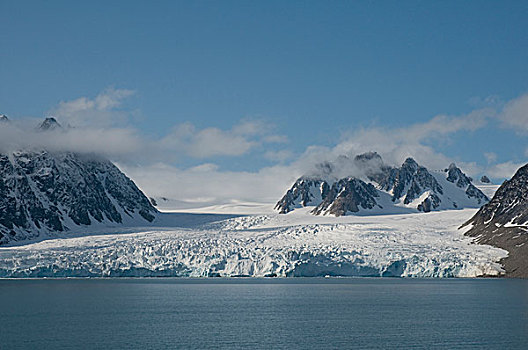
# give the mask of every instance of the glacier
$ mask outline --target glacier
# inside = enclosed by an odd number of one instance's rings
[[[306,207],[287,214],[276,214],[271,211],[267,214],[237,215],[174,213],[163,213],[156,226],[101,229],[97,231],[55,236],[28,244],[0,247],[0,278],[83,277],[288,277],[304,276],[455,277],[499,276],[504,272],[498,260],[507,257],[507,251],[489,246],[474,244],[473,239],[465,236],[459,225],[475,214],[476,208],[425,213],[384,215],[355,215],[339,217],[319,217],[309,214],[313,208]]]

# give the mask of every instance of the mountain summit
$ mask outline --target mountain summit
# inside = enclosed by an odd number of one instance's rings
[[[40,125],[38,128],[39,130],[43,131],[54,130],[62,127],[54,117],[47,117]]]
[[[355,156],[352,160],[347,157],[340,157],[334,162],[327,162],[315,168],[325,170],[317,175],[301,176],[277,203],[275,209],[284,214],[297,208],[313,206],[311,213],[317,215],[330,215],[341,216],[350,213],[366,212],[379,213],[429,212],[433,210],[454,209],[468,207],[479,207],[489,200],[454,163],[442,172],[432,172],[420,165],[412,158],[407,158],[399,168],[385,165],[380,155],[375,152],[369,152]],[[344,177],[335,177],[331,175],[340,172],[335,169],[347,169],[353,173]]]
[[[120,224],[142,221],[146,223],[154,220],[157,211],[136,185],[108,160],[93,156],[70,153],[53,153],[41,151],[39,152],[17,152],[7,155],[0,155],[0,244],[34,238],[55,232],[65,232],[96,224]]]
[[[100,156],[65,152],[51,152],[44,150],[23,150],[0,154],[0,245],[11,242],[37,238],[59,232],[67,232],[97,225],[145,224],[154,220],[158,212],[151,204],[147,197],[139,190],[133,182],[108,160]],[[39,128],[44,131],[60,128],[60,124],[53,118],[46,118]]]

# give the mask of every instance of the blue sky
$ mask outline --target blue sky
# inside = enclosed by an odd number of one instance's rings
[[[257,173],[265,168],[288,165],[303,157],[311,146],[334,149],[351,138],[362,140],[361,130],[383,130],[389,138],[393,129],[403,130],[431,121],[437,114],[450,116],[439,124],[454,124],[476,110],[490,108],[486,121],[441,133],[442,137],[422,136],[421,143],[447,159],[464,164],[474,173],[494,172],[497,178],[506,177],[509,170],[500,172],[500,166],[513,168],[526,161],[528,119],[524,97],[528,90],[528,3],[521,1],[447,1],[443,2],[331,1],[156,1],[0,1],[0,58],[0,112],[14,118],[39,117],[53,112],[70,124],[86,117],[91,127],[119,128],[150,144],[156,140],[164,140],[164,150],[187,150],[160,162],[181,170],[204,165],[216,171]],[[215,151],[205,149],[204,139],[219,140]],[[502,110],[509,103],[514,113],[507,114]],[[111,104],[94,103],[99,95],[99,102],[109,97]],[[225,152],[221,151],[222,141],[233,140],[231,145],[224,142]],[[131,160],[113,155],[124,163]]]

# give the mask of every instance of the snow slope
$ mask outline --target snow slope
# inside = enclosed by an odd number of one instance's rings
[[[20,246],[0,247],[0,277],[73,277],[132,276],[325,276],[469,277],[501,274],[502,270],[497,261],[506,256],[506,251],[488,246],[472,244],[472,240],[456,228],[475,213],[474,209],[456,210],[416,214],[324,217],[310,215],[308,207],[283,215],[276,214],[241,216],[165,213],[157,222],[166,225],[162,227],[115,229],[71,238],[72,232],[68,236]]]

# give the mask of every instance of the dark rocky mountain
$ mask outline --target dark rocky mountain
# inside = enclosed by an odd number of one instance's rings
[[[468,178],[453,162],[446,171],[448,176],[447,177],[447,181],[454,183],[457,187],[465,191],[466,195],[470,198],[476,198],[479,205],[489,201],[489,198],[482,193],[479,189],[472,184],[472,180],[469,176]]]
[[[421,166],[412,158],[407,158],[400,168],[392,168],[387,172],[385,177],[380,179],[379,186],[386,191],[392,193],[392,201],[395,202],[403,197],[403,203],[406,205],[411,203],[420,197],[424,193],[429,189],[430,193],[417,207],[418,211],[428,212],[439,207],[441,201],[439,196],[443,194],[443,190],[434,176],[430,174],[426,168]]]
[[[484,183],[488,184],[491,183],[491,180],[485,175],[483,175],[480,180],[482,182],[480,183]]]
[[[0,154],[0,244],[35,238],[59,232],[65,232],[96,224],[152,223],[158,213],[147,198],[128,177],[109,161],[101,157],[67,152],[29,151],[20,151]],[[39,128],[44,132],[60,126],[54,118],[47,118]]]
[[[334,162],[326,162],[315,167],[320,175],[306,176],[299,178],[275,206],[279,213],[287,213],[297,208],[309,206],[316,206],[311,212],[316,215],[327,214],[339,216],[364,210],[381,210],[387,212],[400,212],[404,209],[425,212],[443,209],[454,209],[466,207],[479,207],[489,200],[454,163],[443,172],[430,173],[425,167],[421,166],[413,159],[409,158],[399,167],[392,167],[385,164],[380,155],[375,152],[369,152],[357,156],[352,159],[341,156]],[[349,176],[342,178],[331,177],[339,172],[335,169],[349,169],[355,172],[356,176]]]
[[[39,125],[38,129],[42,131],[46,131],[58,129],[62,128],[62,127],[54,117],[48,117]]]
[[[1,114],[3,115],[0,115],[0,125],[1,123],[5,123],[9,122],[9,118],[5,115]]]
[[[282,214],[289,212],[296,206],[303,207],[314,205],[318,205],[327,195],[330,190],[330,186],[325,180],[319,179],[314,179],[307,177],[300,177],[295,183],[279,201],[276,205],[275,208]]]
[[[367,152],[354,157],[354,165],[371,181],[378,183],[382,183],[386,178],[392,169],[390,166],[385,165],[383,161],[381,156],[376,152]]]
[[[379,196],[374,186],[368,182],[368,184],[356,178],[349,178],[347,179],[342,179],[333,184],[330,190],[323,194],[322,201],[312,212],[313,214],[318,215],[324,213],[329,213],[338,216],[344,215],[348,212],[358,212],[360,208],[367,209],[371,209],[377,206],[381,208],[378,204],[376,200]]]
[[[519,169],[513,177],[501,185],[489,203],[485,205],[468,221],[462,227],[471,227],[465,234],[476,238],[477,243],[492,245],[507,250],[510,255],[502,261],[508,276],[528,278],[528,164]]]

